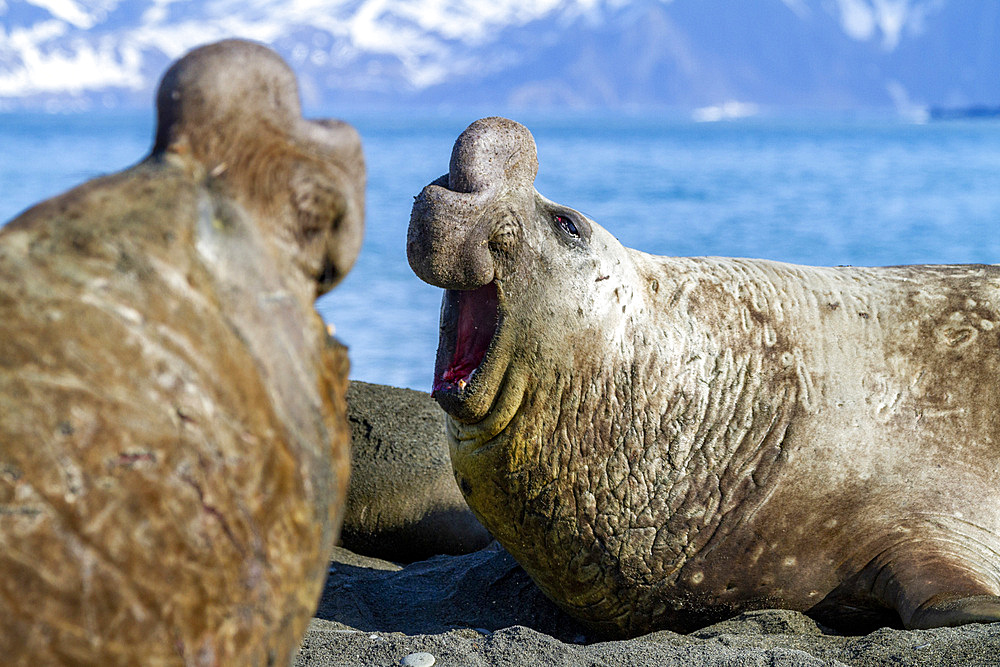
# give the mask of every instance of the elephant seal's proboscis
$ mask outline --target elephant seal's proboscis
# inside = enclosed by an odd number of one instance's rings
[[[0,616],[0,653],[7,664],[289,664],[318,601],[338,529],[349,468],[345,401],[348,363],[345,348],[329,336],[312,303],[348,272],[361,245],[365,171],[358,134],[343,122],[302,120],[294,74],[274,52],[257,44],[231,40],[196,49],[167,70],[158,93],[158,132],[151,155],[132,168],[94,180],[30,209],[0,230],[0,495]]]
[[[821,620],[847,629],[893,622],[916,628],[1000,620],[1000,267],[982,265],[818,268],[749,259],[656,257],[627,248],[583,214],[543,198],[532,187],[538,163],[532,136],[521,124],[491,117],[472,124],[455,143],[449,173],[424,189],[414,204],[408,241],[409,262],[421,279],[445,288],[433,394],[448,413],[452,461],[460,486],[476,515],[558,605],[606,635],[633,635],[659,628],[687,630],[742,611],[769,606],[808,611]]]

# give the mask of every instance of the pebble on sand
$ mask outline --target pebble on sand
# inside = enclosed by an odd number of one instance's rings
[[[399,663],[405,667],[430,667],[435,664],[435,659],[432,654],[425,652],[416,652],[403,657]]]

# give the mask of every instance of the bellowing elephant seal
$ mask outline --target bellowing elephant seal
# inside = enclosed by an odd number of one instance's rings
[[[559,606],[607,635],[632,635],[663,627],[686,630],[744,610],[774,606],[807,611],[832,624],[892,621],[914,628],[1000,620],[1000,266],[918,266],[879,268],[814,268],[750,259],[656,257],[627,248],[581,213],[543,198],[532,187],[538,164],[532,135],[516,122],[491,117],[472,124],[456,141],[448,174],[425,188],[414,203],[408,239],[410,265],[423,280],[445,288],[433,394],[448,413],[453,466],[468,503],[483,523]]]
[[[348,363],[344,347],[329,337],[312,303],[349,270],[360,247],[363,219],[364,168],[358,135],[344,123],[301,119],[295,77],[278,55],[260,45],[228,40],[195,50],[169,68],[158,91],[158,131],[151,155],[127,171],[96,179],[28,210],[0,230],[0,499],[0,653],[7,664],[289,664],[314,610],[339,526],[349,467],[345,395]]]

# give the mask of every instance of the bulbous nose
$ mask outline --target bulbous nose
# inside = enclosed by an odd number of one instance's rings
[[[502,117],[490,117],[473,122],[457,139],[452,151],[449,173],[449,187],[452,191],[467,193],[496,189],[517,190],[532,189],[538,166],[535,142],[529,130],[517,122]]]
[[[494,276],[494,267],[489,245],[495,221],[496,204],[500,199],[532,197],[534,179],[537,172],[537,154],[533,137],[524,126],[504,118],[492,117],[475,121],[457,139],[452,152],[449,173],[426,187],[416,199],[412,210],[407,242],[407,253],[410,266],[421,279],[431,284],[448,289],[475,289],[490,282]]]

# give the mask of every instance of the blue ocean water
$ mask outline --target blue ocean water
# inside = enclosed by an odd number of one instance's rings
[[[885,119],[746,120],[707,124],[649,116],[517,116],[535,133],[541,169],[535,186],[546,197],[580,210],[614,233],[626,245],[656,254],[745,256],[817,265],[1000,262],[1000,123],[984,121],[911,124]],[[335,292],[320,299],[316,307],[351,349],[352,378],[428,390],[431,384],[441,291],[416,279],[405,258],[405,238],[412,199],[424,185],[447,171],[452,141],[477,115],[452,112],[440,115],[344,115],[362,132],[368,165],[367,230],[363,251],[353,272]],[[29,205],[94,176],[120,169],[138,160],[152,145],[152,113],[104,113],[63,116],[0,114],[0,220],[6,221]]]

